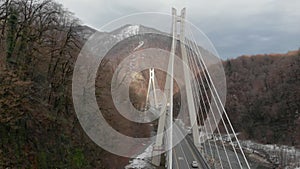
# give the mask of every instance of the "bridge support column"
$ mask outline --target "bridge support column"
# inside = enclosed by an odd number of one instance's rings
[[[191,77],[190,71],[189,67],[188,67],[184,65],[183,67],[184,71],[184,75],[186,88],[187,99],[188,109],[190,119],[190,123],[192,128],[193,140],[196,147],[200,147],[201,146],[200,144],[199,129],[197,119],[197,113],[194,101],[194,97],[192,92]],[[185,40],[185,31],[184,33],[185,27],[185,20],[186,10],[185,8],[181,11],[181,15],[179,20],[177,21],[180,22],[180,44],[182,56],[183,63],[187,65],[189,65],[189,62],[188,62]]]
[[[146,100],[146,104],[150,103],[149,102],[149,97],[151,90],[152,87],[152,93],[153,95],[155,108],[158,108],[157,98],[156,94],[155,81],[155,72],[154,68],[150,68],[149,71],[149,79],[148,88]]]
[[[176,9],[172,7],[172,35],[173,35],[169,61],[168,66],[168,72],[170,75],[166,74],[166,80],[164,89],[164,93],[167,98],[166,103],[167,104],[162,105],[162,106],[160,110],[161,117],[160,115],[159,121],[157,133],[158,133],[156,138],[155,145],[158,148],[162,146],[163,140],[164,134],[164,130],[168,128],[172,128],[172,124],[172,120],[171,120],[169,125],[171,125],[171,126],[166,126],[166,116],[167,112],[168,112],[169,119],[173,119],[173,80],[174,62],[175,52],[176,48],[177,40],[175,37],[177,33],[176,18],[177,20]],[[155,165],[159,165],[160,163],[160,154],[159,157],[153,157],[151,162]],[[166,149],[171,146],[172,142],[172,134],[170,134],[169,142],[164,144]],[[168,160],[171,164],[172,162],[172,156],[173,155],[170,155]],[[172,150],[168,153],[172,154],[172,151]],[[155,153],[159,153],[157,152],[152,152]]]
[[[152,164],[154,164],[156,166],[160,166],[161,159],[161,155],[164,150],[164,147],[162,146],[155,145],[153,146],[152,155]]]
[[[170,149],[167,160],[170,166],[172,163],[172,144],[173,144],[172,140],[172,136],[173,114],[173,82],[174,60],[175,54],[178,37],[180,40],[180,45],[182,54],[184,78],[185,82],[189,115],[190,119],[190,123],[192,127],[193,139],[195,146],[200,149],[201,143],[200,145],[199,131],[197,119],[197,114],[194,99],[193,93],[192,92],[191,77],[187,53],[185,43],[185,36],[184,32],[185,26],[185,12],[186,12],[185,8],[181,10],[181,15],[177,17],[177,13],[176,9],[172,8],[172,44],[168,66],[168,73],[171,74],[166,76],[166,80],[164,92],[167,97],[168,106],[164,104],[160,110],[161,117],[160,115],[157,134],[155,145],[152,153],[153,153],[152,163],[155,165],[160,165],[160,151],[156,150],[161,148],[163,141],[163,137],[168,137],[165,140],[165,149],[168,150]],[[165,136],[163,136],[163,130],[170,128],[170,132]],[[180,34],[177,33],[177,23],[180,23]],[[168,117],[169,121],[166,126],[166,113],[168,110]]]

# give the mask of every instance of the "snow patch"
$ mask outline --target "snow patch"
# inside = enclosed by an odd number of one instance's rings
[[[144,45],[144,41],[140,41],[139,44],[134,50],[135,52],[137,50]]]
[[[249,140],[245,140],[240,142],[242,146],[242,147],[252,153],[254,153],[270,161],[274,164],[284,166],[283,168],[288,169],[296,168],[300,169],[299,167],[300,165],[300,150],[294,147],[286,146],[286,145],[266,144],[267,145],[257,143],[253,141]]]
[[[115,35],[113,35],[113,37],[120,41],[127,38],[131,36],[133,36],[138,34],[140,29],[140,25],[130,25],[126,27],[119,32]]]
[[[154,167],[149,164],[151,160],[151,156],[153,148],[153,144],[151,144],[142,154],[138,155],[135,159],[131,160],[129,165],[125,166],[125,169],[154,169]]]

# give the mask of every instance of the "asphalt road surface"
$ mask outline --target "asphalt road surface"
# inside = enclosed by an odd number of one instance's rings
[[[193,161],[197,161],[199,169],[206,169],[208,168],[206,163],[205,163],[203,158],[196,148],[187,137],[189,137],[190,136],[186,136],[182,141],[173,148],[173,155],[172,164],[174,169],[191,169],[193,168],[191,164],[192,164]],[[179,139],[179,137],[183,137],[183,133],[182,132],[178,127],[177,125],[174,125],[173,131],[174,139]]]

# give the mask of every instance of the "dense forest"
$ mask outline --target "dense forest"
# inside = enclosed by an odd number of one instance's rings
[[[113,164],[125,165],[129,160],[111,154],[103,150],[90,140],[81,128],[73,108],[71,92],[73,67],[80,50],[86,40],[82,33],[85,27],[81,26],[80,20],[61,5],[52,0],[0,0],[0,168],[116,168]],[[224,65],[227,77],[228,93],[226,106],[235,128],[239,129],[245,139],[252,139],[265,143],[279,143],[300,146],[300,87],[300,50],[286,54],[246,56],[224,61]]]
[[[286,54],[272,54],[266,55],[244,56],[235,59],[231,59],[224,62],[224,66],[226,74],[228,90],[226,107],[228,111],[235,128],[243,132],[245,138],[253,139],[263,143],[279,143],[300,147],[300,60],[300,50],[296,51],[292,51]]]
[[[80,35],[81,27],[78,19],[61,5],[51,0],[1,0],[0,5],[0,124],[0,168],[12,167],[15,168],[103,168],[104,161],[108,161],[104,157],[105,152],[91,141],[87,137],[80,127],[73,109],[71,94],[71,82],[74,63],[82,45],[84,39]]]

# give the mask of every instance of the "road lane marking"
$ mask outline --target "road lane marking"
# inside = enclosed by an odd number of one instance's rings
[[[192,150],[186,139],[187,138],[182,139],[187,143],[187,147],[189,148],[191,152],[193,157],[196,159],[197,159],[196,156]],[[183,136],[185,136],[183,134],[177,126],[176,127],[178,132]]]
[[[186,139],[188,138],[184,138],[183,140],[184,140],[192,155],[194,159],[195,160],[199,163],[198,164],[202,164],[202,162],[200,163],[200,162],[196,156],[194,152],[190,146]],[[176,126],[177,129],[179,133],[183,136],[184,136],[178,127]],[[200,168],[200,165],[197,166]]]
[[[185,158],[185,160],[187,163],[188,168],[190,169],[190,165],[187,159],[187,157],[180,143],[179,144],[179,145],[182,151]]]

